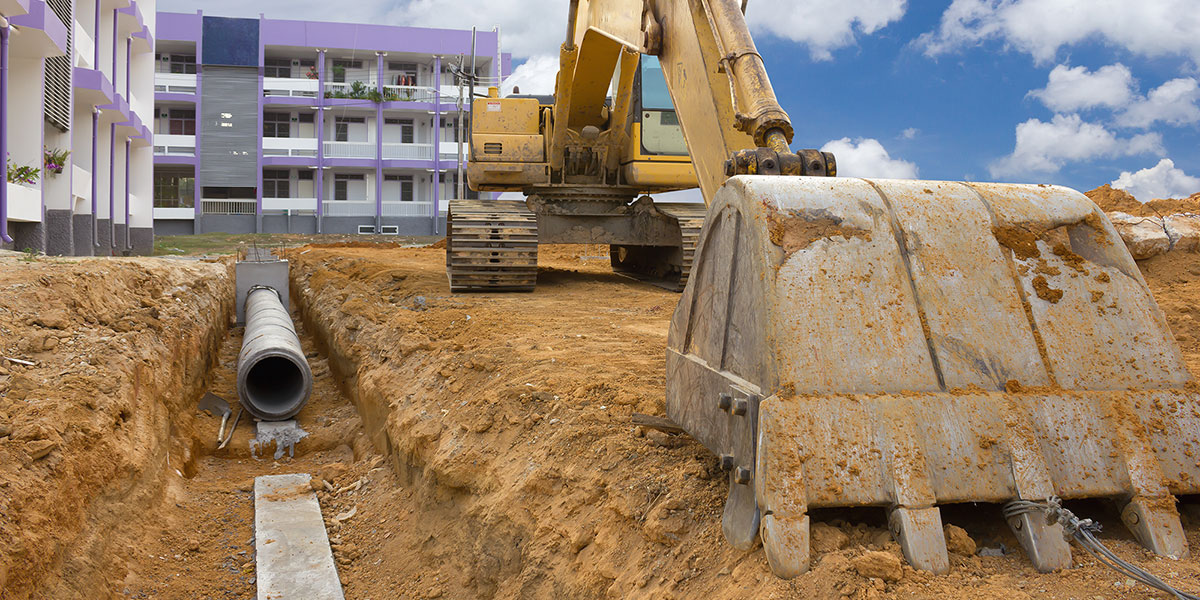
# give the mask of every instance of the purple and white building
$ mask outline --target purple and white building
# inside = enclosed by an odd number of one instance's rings
[[[442,231],[446,202],[456,196],[458,87],[450,69],[462,55],[469,66],[472,43],[470,31],[342,23],[217,17],[197,14],[158,13],[154,84],[153,143],[154,230],[161,235],[212,232],[379,233],[430,234]],[[482,80],[497,81],[509,72],[509,56],[500,52],[498,32],[479,32],[476,36],[475,71]]]
[[[113,255],[151,252],[153,244],[152,131],[156,0],[0,0],[0,153],[8,159],[8,176],[0,191],[0,247],[62,255]]]

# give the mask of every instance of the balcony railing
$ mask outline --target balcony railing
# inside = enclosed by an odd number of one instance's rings
[[[439,145],[440,160],[447,161],[457,162],[457,158],[458,142],[448,142],[442,141]],[[469,144],[464,142],[462,146],[463,153],[462,156],[465,163],[469,158]]]
[[[324,156],[332,158],[359,158],[372,159],[376,158],[376,144],[369,142],[327,142],[324,143]]]
[[[374,216],[376,205],[375,201],[365,200],[325,200],[323,204],[323,213],[325,216],[344,217],[353,217]]]
[[[432,215],[433,206],[433,202],[399,201],[384,201],[382,204],[382,216],[391,217],[427,217]]]
[[[155,91],[162,93],[170,93],[195,94],[197,90],[197,75],[193,74],[163,73],[155,73]]]
[[[317,198],[263,198],[262,205],[264,210],[312,211],[315,211],[317,207]]]
[[[383,146],[383,159],[412,160],[433,160],[433,148],[432,144],[407,144],[385,143]]]
[[[286,138],[263,137],[263,155],[265,156],[315,157],[317,153],[317,138]]]
[[[203,214],[244,215],[252,215],[256,214],[257,206],[257,200],[249,199],[202,199],[202,210]]]
[[[319,89],[319,81],[303,78],[287,78],[265,77],[263,80],[264,96],[273,97],[300,97],[315,98]]]
[[[418,86],[408,86],[384,85],[385,100],[394,101],[433,103],[436,97],[436,92],[432,87]],[[396,100],[392,100],[392,93]]]
[[[154,154],[160,156],[195,156],[195,135],[178,135],[156,134],[153,136],[154,142]]]

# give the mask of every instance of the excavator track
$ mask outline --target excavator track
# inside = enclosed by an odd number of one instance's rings
[[[537,271],[538,233],[537,216],[521,201],[509,201],[451,200],[447,216],[446,266],[451,292],[532,291],[536,285]]]
[[[634,247],[613,245],[610,250],[612,266],[617,273],[673,291],[683,291],[690,275],[696,248],[704,222],[707,209],[705,205],[696,203],[656,203],[654,208],[674,222],[679,229],[681,244],[677,249],[679,254],[674,256],[670,247]]]

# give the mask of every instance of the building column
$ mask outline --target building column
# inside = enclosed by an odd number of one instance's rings
[[[8,74],[9,66],[8,62],[10,27],[5,18],[0,31],[0,155],[6,158],[6,179],[0,187],[0,244],[10,244],[14,242],[8,231],[8,204],[7,177],[8,99]]]
[[[259,130],[256,135],[257,141],[257,157],[256,220],[255,233],[263,233],[263,139],[264,97],[263,93],[264,83],[265,47],[261,34],[259,38],[258,59],[257,65],[258,73],[257,112],[259,119]],[[259,32],[263,31],[263,22],[266,17],[260,14]]]
[[[316,162],[317,166],[315,180],[317,205],[316,210],[316,230],[318,234],[322,233],[323,207],[323,199],[324,188],[323,184],[324,160],[324,103],[325,95],[324,91],[325,77],[325,50],[318,50],[318,88],[316,100],[317,111],[316,120],[318,149]]]
[[[441,68],[441,56],[437,54],[434,58],[434,77],[433,82],[435,99],[434,103],[433,154],[434,167],[432,213],[432,230],[435,235],[439,232],[439,225],[438,221],[440,193],[440,180],[442,176],[440,157],[441,108],[440,104]]]
[[[384,52],[377,52],[377,88],[381,102],[377,103],[376,138],[377,152],[375,164],[376,168],[376,217],[375,230],[377,234],[381,233],[382,222],[383,174],[382,166],[383,156],[383,144],[382,140],[383,128],[383,104],[382,100],[383,92]]]
[[[125,142],[124,186],[124,223],[123,250],[127,251],[132,249],[132,245],[130,240],[131,216],[131,210],[130,203],[131,199],[130,188],[130,167],[132,139],[128,136]]]
[[[202,224],[203,220],[202,188],[199,184],[202,159],[201,145],[202,141],[202,101],[203,70],[202,65],[203,37],[201,33],[196,42],[196,80],[195,103],[195,164],[193,172],[193,199],[194,207],[193,234],[203,234]],[[203,11],[197,11],[198,16],[203,20]]]
[[[111,256],[113,250],[116,246],[116,241],[115,192],[115,187],[116,131],[116,122],[114,121],[110,126],[110,154],[109,177],[108,245],[109,249],[105,254]]]

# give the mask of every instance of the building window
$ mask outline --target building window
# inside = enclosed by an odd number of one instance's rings
[[[399,200],[403,202],[410,202],[414,201],[414,183],[412,175],[385,175],[385,181],[390,182],[398,182],[400,189],[400,196]]]
[[[365,181],[363,174],[336,174],[334,184],[334,200],[345,201],[349,200],[349,185],[351,181]]]
[[[347,70],[354,69],[361,70],[363,65],[362,61],[340,60],[332,60],[333,72],[333,82],[342,83],[346,82],[346,76]]]
[[[195,135],[195,109],[170,109],[168,112],[168,131],[170,135]]]
[[[163,71],[175,74],[197,74],[196,55],[182,55],[178,54],[166,55],[158,54],[159,62],[169,67]]]
[[[298,115],[299,123],[306,124],[311,124],[315,122],[315,114],[311,113],[302,113]]]
[[[314,175],[313,171],[299,171],[297,175],[298,175],[298,180],[303,181],[311,181],[314,179]]]
[[[291,78],[291,59],[267,58],[264,61],[264,77]]]
[[[459,142],[459,134],[457,122],[456,118],[442,118],[440,123],[442,130],[441,141],[450,142]],[[469,138],[469,118],[463,117],[463,138]],[[467,142],[467,139],[462,140]]]
[[[194,176],[167,172],[155,172],[154,177],[154,208],[194,208],[194,187],[195,181]]]
[[[263,170],[263,198],[289,198],[289,172],[286,170]]]
[[[286,138],[290,137],[290,114],[286,113],[264,113],[263,118],[263,136],[274,138]]]
[[[398,126],[400,128],[401,138],[400,143],[411,144],[415,142],[415,129],[413,119],[408,119],[388,118],[384,120],[386,125]]]
[[[417,86],[417,78],[418,68],[416,64],[412,63],[388,62],[388,70],[392,72],[394,84],[398,86]]]
[[[335,137],[334,141],[341,142],[349,142],[349,124],[365,124],[365,117],[336,117],[335,124]]]

